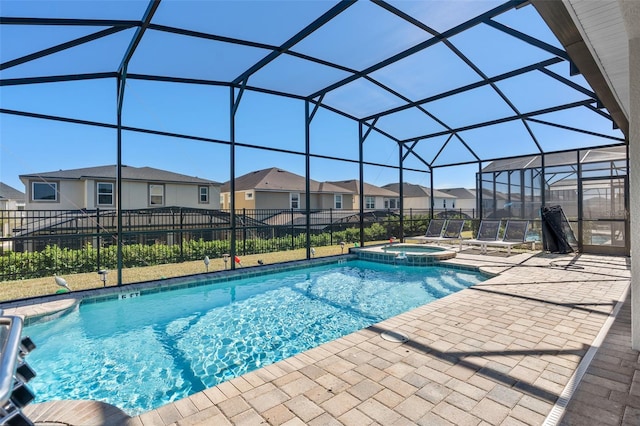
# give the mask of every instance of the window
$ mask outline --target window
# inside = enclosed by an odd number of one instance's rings
[[[299,209],[300,207],[300,194],[298,193],[290,193],[290,208],[295,209]]]
[[[225,195],[224,194],[220,194],[220,203],[223,208],[224,208],[225,199]]]
[[[384,208],[387,209],[395,209],[398,204],[399,204],[399,200],[395,199],[384,199]]]
[[[149,206],[160,206],[164,205],[164,185],[160,184],[149,184]]]
[[[199,186],[199,203],[202,204],[208,204],[209,202],[209,187],[207,186]]]
[[[370,209],[374,209],[375,207],[375,197],[371,196],[366,196],[365,199],[365,208]]]
[[[111,206],[114,205],[114,184],[110,182],[97,182],[97,206],[103,205],[107,205]]]
[[[58,184],[55,182],[32,182],[32,201],[47,201],[54,202],[58,201]]]
[[[252,200],[253,198],[254,193],[252,192],[245,192],[245,200]]]
[[[335,202],[334,203],[334,207],[337,209],[342,209],[342,194],[335,194],[334,197]]]

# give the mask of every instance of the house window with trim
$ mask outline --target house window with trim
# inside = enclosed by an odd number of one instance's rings
[[[164,198],[164,184],[149,184],[149,206],[163,206],[165,201]]]
[[[198,190],[199,192],[199,203],[202,204],[208,204],[209,202],[209,187],[207,186],[199,186]]]
[[[254,193],[252,192],[245,192],[245,200],[253,200]]]
[[[32,182],[31,190],[31,195],[32,201],[57,202],[58,200],[58,186],[57,182]]]
[[[299,209],[300,207],[300,194],[298,193],[290,193],[290,208],[293,209]]]
[[[392,199],[384,199],[384,208],[387,209],[394,209],[398,207],[395,207],[399,204],[399,200],[390,198]]]
[[[375,207],[375,197],[371,196],[366,196],[365,199],[365,208],[368,209],[374,209]]]
[[[97,182],[97,186],[96,190],[97,194],[97,203],[96,201],[97,206],[114,206],[114,184],[111,182]]]
[[[334,197],[334,208],[337,209],[342,209],[343,203],[343,201],[342,194],[335,194]]]

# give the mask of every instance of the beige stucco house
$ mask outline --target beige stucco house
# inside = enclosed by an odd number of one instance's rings
[[[431,208],[431,189],[420,185],[408,183],[403,183],[403,209],[410,209],[426,210]],[[433,190],[434,205],[434,209],[439,210],[449,210],[458,208],[456,202],[456,197],[438,190]],[[399,183],[390,183],[382,187],[399,194]]]
[[[26,210],[39,210],[116,209],[116,165],[107,165],[94,167],[21,175],[20,180],[24,183],[26,191]],[[184,207],[208,209],[219,209],[220,184],[213,181],[149,167],[122,166],[122,209],[141,209],[161,207]]]
[[[466,211],[472,211],[477,209],[477,204],[476,189],[468,189],[460,187],[461,188],[453,188],[441,189],[437,191],[456,197],[455,198],[455,209],[458,209]]]
[[[0,182],[0,210],[23,210],[25,206],[25,194],[22,192],[4,183]]]
[[[389,208],[389,200],[398,200],[398,195],[396,192],[370,184],[366,183],[363,184],[364,200],[364,210],[380,210]],[[351,180],[327,182],[329,183],[344,188],[352,193],[352,197],[351,204],[353,205],[353,209],[360,209],[360,181],[355,179]]]
[[[235,209],[306,209],[306,190],[304,177],[279,168],[274,167],[248,173],[235,179]],[[347,210],[354,209],[353,200],[353,193],[349,190],[331,183],[310,180],[310,209],[343,209]],[[222,184],[220,198],[221,208],[226,209],[230,208],[230,182]]]

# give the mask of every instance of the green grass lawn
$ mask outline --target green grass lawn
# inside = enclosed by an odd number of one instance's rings
[[[122,284],[128,284],[153,280],[197,274],[206,272],[204,262],[200,260],[180,263],[164,264],[152,266],[122,269]],[[0,301],[6,301],[30,297],[55,294],[60,288],[52,277],[48,277],[11,281],[0,281]],[[260,259],[264,264],[272,264],[306,259],[306,248],[288,251],[240,256],[242,267],[257,266]],[[62,276],[73,290],[79,290],[99,288],[103,287],[100,275],[95,272]],[[337,245],[315,248],[315,257],[323,257],[341,254],[341,247]],[[222,258],[210,258],[209,272],[225,270],[225,264]],[[111,271],[107,276],[107,286],[117,286],[117,271]],[[344,248],[344,253],[348,253],[348,247],[353,247],[352,243]],[[370,242],[366,245],[377,244],[374,242]]]

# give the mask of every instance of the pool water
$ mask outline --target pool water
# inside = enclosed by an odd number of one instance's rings
[[[401,253],[403,252],[408,253],[408,252],[415,253],[437,253],[445,251],[447,249],[439,247],[424,245],[419,245],[403,244],[396,246],[385,246],[381,249],[386,252]]]
[[[344,264],[323,266],[140,296],[128,299],[82,304],[78,310],[54,321],[26,326],[24,332],[38,345],[38,349],[30,354],[29,362],[38,374],[29,384],[36,394],[36,402],[64,399],[89,399],[107,402],[133,415],[155,408],[353,332],[482,281],[484,276],[473,272],[435,267],[424,268],[395,266],[362,261],[352,261]]]

